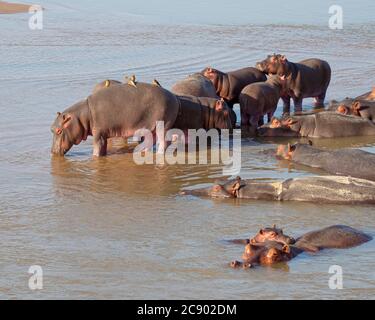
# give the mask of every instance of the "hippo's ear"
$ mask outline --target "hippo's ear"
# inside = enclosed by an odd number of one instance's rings
[[[259,234],[263,235],[264,232],[263,229],[260,229]]]
[[[285,55],[281,55],[280,57],[280,61],[283,63],[285,63],[287,60]]]
[[[253,238],[251,239],[250,240],[250,244],[256,244],[257,243],[255,239]]]
[[[69,115],[64,114],[63,117],[62,127],[63,126],[65,128],[68,126],[70,121],[71,121],[72,117]]]
[[[276,118],[272,118],[270,127],[273,128],[277,128],[281,126],[281,124],[280,120]]]
[[[290,251],[290,247],[288,245],[284,245],[282,250],[284,253],[288,253],[289,255]]]
[[[58,118],[61,114],[61,112],[57,112],[57,113]]]

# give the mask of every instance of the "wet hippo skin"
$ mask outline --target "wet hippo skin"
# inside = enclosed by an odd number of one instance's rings
[[[184,79],[179,81],[172,86],[171,90],[174,94],[183,96],[188,95],[199,97],[203,97],[220,98],[216,93],[216,89],[210,81],[200,73],[196,73],[191,75],[190,75]]]
[[[298,143],[291,146],[280,145],[277,150],[277,156],[300,164],[324,170],[331,174],[347,176],[375,181],[375,172],[373,169],[375,166],[375,154],[367,152],[362,150],[345,148],[336,150],[325,150],[313,147],[312,145]]]
[[[262,126],[257,129],[257,135],[261,137],[301,137],[324,138],[349,137],[352,136],[371,136],[375,135],[375,124],[368,120],[359,117],[351,116],[329,111],[322,112],[311,114],[294,116],[282,119],[278,119],[274,118],[270,123]]]
[[[334,225],[322,229],[309,232],[300,237],[292,244],[286,244],[282,241],[272,240],[268,237],[254,237],[251,242],[246,245],[242,258],[242,262],[235,260],[230,265],[234,268],[240,267],[245,268],[249,268],[255,265],[271,265],[276,263],[289,261],[298,255],[303,252],[316,252],[325,249],[331,249],[335,248],[340,249],[355,247],[372,240],[371,236],[349,226],[341,225]]]
[[[257,180],[242,180],[241,187],[234,195],[233,188],[234,179],[224,184],[216,184],[211,187],[192,190],[185,190],[180,193],[183,195],[190,195],[217,198],[234,198],[254,200],[285,201],[298,201],[322,203],[351,204],[375,204],[375,182],[367,180],[342,176],[317,176],[313,177],[307,177],[288,179],[284,181],[264,182]]]

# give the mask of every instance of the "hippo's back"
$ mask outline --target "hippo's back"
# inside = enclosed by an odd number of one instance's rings
[[[342,225],[335,225],[320,230],[309,232],[297,239],[296,246],[303,243],[307,243],[316,247],[321,248],[347,248],[357,246],[371,240],[373,238],[358,230],[348,226]]]
[[[212,82],[205,77],[199,73],[195,73],[182,80],[178,82],[172,86],[171,90],[174,94],[183,96],[188,95],[199,97],[205,97],[218,98],[215,87],[213,86]]]
[[[314,134],[310,137],[315,137],[332,138],[339,137],[362,136],[370,136],[375,135],[375,125],[371,121],[354,116],[343,115],[335,112],[328,112],[321,112],[314,115],[315,121],[315,125]]]
[[[242,81],[246,82],[246,84],[250,84],[256,82],[263,82],[267,80],[267,78],[264,73],[253,67],[248,67],[240,69],[230,72],[228,72],[228,75],[232,76]]]
[[[164,121],[165,128],[171,128],[177,116],[179,108],[179,103],[175,95],[163,88],[157,86],[144,83],[137,83],[136,88],[127,84],[107,87],[106,90],[100,90],[88,98],[90,109],[94,124],[98,128],[111,130],[124,127],[128,130],[143,128],[153,130],[156,126],[156,121]]]

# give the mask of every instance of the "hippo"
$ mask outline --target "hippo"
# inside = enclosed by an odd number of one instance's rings
[[[303,99],[309,97],[313,97],[315,100],[315,108],[324,108],[324,102],[326,94],[331,78],[331,70],[330,65],[326,61],[318,59],[308,59],[295,63],[289,62],[284,55],[276,54],[268,56],[266,59],[256,64],[257,69],[267,74],[276,74],[280,76],[286,76],[288,92],[281,97],[284,103],[283,112],[284,115],[289,115],[290,111],[290,98],[292,98],[294,103],[295,112],[301,112]]]
[[[357,116],[366,119],[370,121],[375,122],[375,101],[359,100],[354,100],[354,102],[349,106],[342,104],[338,106],[336,111],[343,114]]]
[[[136,88],[127,84],[110,86],[104,90],[100,90],[62,112],[57,114],[57,117],[51,127],[53,135],[52,153],[58,155],[64,155],[70,150],[73,145],[77,145],[82,141],[86,140],[89,135],[93,135],[93,156],[102,156],[106,155],[107,149],[107,139],[114,137],[121,137],[125,138],[133,136],[138,129],[147,129],[154,132],[158,121],[164,121],[164,130],[172,128],[180,108],[180,103],[174,94],[158,86],[144,83],[138,83]],[[159,143],[160,150],[164,150],[164,140]]]
[[[257,129],[257,135],[261,137],[300,137],[323,138],[350,137],[351,136],[371,136],[375,135],[375,124],[368,120],[357,117],[345,115],[339,113],[327,111],[318,112],[318,113],[288,117],[283,119],[274,118],[269,124],[266,124]]]
[[[255,82],[263,82],[267,80],[266,76],[261,72],[255,68],[249,67],[225,73],[216,69],[209,67],[207,67],[200,73],[212,82],[216,90],[216,93],[227,102],[229,107],[233,108],[234,104],[239,103],[239,97],[242,90],[248,85]]]
[[[182,195],[189,195],[222,199],[236,198],[254,200],[283,201],[296,201],[322,203],[347,204],[375,204],[375,182],[363,179],[341,176],[313,176],[309,177],[305,177],[289,179],[282,181],[264,182],[254,179],[242,180],[241,187],[235,195],[233,191],[234,179],[222,184],[215,184],[211,187],[202,188],[193,190],[184,190],[179,193]]]
[[[339,101],[335,100],[332,100],[329,102],[327,110],[330,111],[337,111],[340,106],[342,106],[350,108],[355,101],[355,100],[356,99],[347,97],[344,99]]]
[[[299,248],[294,246],[284,245],[278,242],[274,241],[267,241],[260,244],[247,244],[244,252],[242,256],[242,262],[237,260],[232,261],[229,265],[233,268],[239,268],[248,269],[253,267],[256,265],[266,266],[270,266],[275,264],[289,261],[304,251]]]
[[[200,73],[195,73],[190,75],[186,78],[176,83],[172,86],[171,90],[174,94],[184,96],[188,95],[192,96],[201,97],[209,97],[218,99],[220,97],[216,93],[216,89],[210,81]]]
[[[271,265],[276,263],[289,261],[298,255],[303,252],[317,252],[324,249],[344,249],[358,246],[372,240],[371,236],[349,226],[341,225],[334,225],[322,229],[306,233],[301,236],[292,244],[288,244],[275,240],[270,240],[269,237],[253,238],[252,242],[247,244],[242,255],[242,262],[236,260],[231,262],[230,266],[234,268],[241,267],[246,268],[250,268],[257,264],[262,265]]]
[[[214,98],[187,96],[176,96],[180,104],[180,110],[173,128],[184,130],[193,129],[203,129],[207,130],[212,129],[233,129],[233,122],[227,104],[222,100]]]
[[[375,154],[360,150],[347,148],[335,150],[324,150],[316,148],[308,144],[297,143],[297,144],[285,146],[286,145],[280,145],[277,150],[277,156],[290,161],[307,166],[321,169],[331,174],[338,175],[343,175],[375,181],[375,173],[372,169],[375,165]]]
[[[268,117],[268,122],[270,122],[277,107],[278,102],[285,89],[285,76],[281,77],[276,75],[277,76],[272,76],[265,82],[258,82],[248,85],[242,90],[239,98],[241,114],[241,124],[244,128],[250,125],[254,132],[259,125],[263,125],[263,117],[266,113]]]
[[[309,232],[296,239],[295,246],[305,251],[316,252],[325,249],[337,248],[341,249],[355,247],[372,240],[372,237],[364,233],[349,226],[341,225],[334,225],[318,230]]]

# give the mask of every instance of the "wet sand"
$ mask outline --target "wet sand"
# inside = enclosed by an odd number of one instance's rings
[[[11,3],[0,1],[0,14],[11,14],[28,12],[31,5],[25,4]]]

